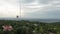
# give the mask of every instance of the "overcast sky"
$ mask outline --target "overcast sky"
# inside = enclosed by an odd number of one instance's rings
[[[24,18],[36,18],[47,19],[51,19],[49,18],[53,19],[51,18],[56,19],[58,18],[59,20],[60,16],[60,0],[0,0],[0,17],[16,17],[16,15],[20,16],[20,11],[21,11],[21,17]],[[20,10],[20,9],[21,9],[21,10]]]
[[[7,18],[8,16],[8,18],[12,17],[16,17],[16,15],[19,15],[19,4],[18,6],[19,1],[18,3],[19,0],[0,0],[0,18]]]

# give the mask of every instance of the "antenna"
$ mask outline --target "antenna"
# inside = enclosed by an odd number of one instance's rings
[[[17,21],[19,17],[21,19],[21,2],[19,2],[20,4],[18,4],[18,8],[20,9],[19,12],[19,16],[17,14],[17,17],[16,15]]]
[[[20,20],[21,18],[21,1],[20,3]]]

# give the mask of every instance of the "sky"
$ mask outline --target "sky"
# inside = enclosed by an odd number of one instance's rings
[[[18,0],[0,0],[0,18],[9,18],[14,17],[15,19],[16,15],[19,15],[19,7]]]
[[[10,17],[14,17],[15,19],[16,15],[23,17],[21,18],[35,18],[48,19],[59,19],[60,17],[60,0],[0,0],[0,16],[1,18]]]

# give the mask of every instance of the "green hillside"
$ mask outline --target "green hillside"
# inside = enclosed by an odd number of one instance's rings
[[[23,20],[19,21],[11,20],[0,20],[0,34],[4,34],[4,32],[2,27],[5,23],[5,26],[7,24],[12,26],[13,28],[13,30],[11,31],[5,31],[10,33],[8,34],[50,34],[51,33],[56,34],[60,34],[60,22],[50,23],[46,23],[33,21],[27,21]]]

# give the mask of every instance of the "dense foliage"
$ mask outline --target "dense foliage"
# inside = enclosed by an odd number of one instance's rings
[[[13,28],[13,30],[8,32],[10,33],[8,34],[47,34],[51,33],[56,34],[60,34],[60,22],[50,23],[46,23],[33,21],[27,21],[23,20],[19,21],[13,20],[0,20],[0,34],[3,34],[4,32],[2,28],[2,27],[4,24],[8,24],[12,26]]]

